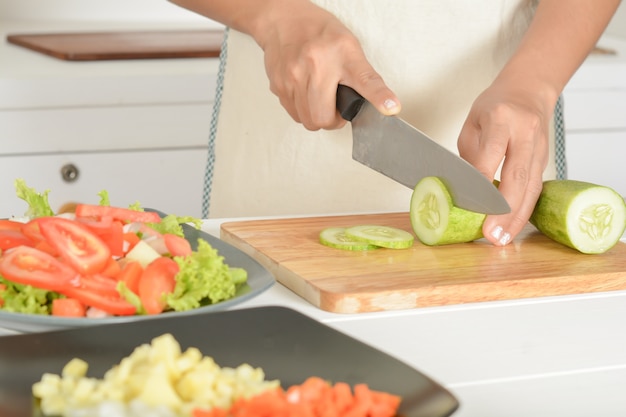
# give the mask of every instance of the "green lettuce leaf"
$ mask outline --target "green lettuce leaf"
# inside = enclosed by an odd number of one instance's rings
[[[180,269],[176,277],[177,282],[174,291],[165,298],[169,307],[176,311],[183,311],[193,309],[205,305],[217,303],[234,297],[238,286],[247,281],[247,272],[239,268],[231,268],[224,262],[224,258],[205,240],[199,238],[197,250],[191,255],[184,257],[173,257]]]
[[[160,223],[150,223],[149,226],[153,229],[162,234],[167,233],[174,234],[184,238],[184,232],[181,224],[192,223],[197,229],[201,229],[202,221],[199,219],[194,217],[188,216],[178,216],[170,214],[166,216],[162,219]]]
[[[103,190],[99,192],[98,195],[100,198],[99,206],[110,206],[110,200],[108,192],[109,191]]]
[[[17,195],[17,197],[25,201],[29,207],[24,215],[30,218],[33,218],[49,216],[53,216],[54,212],[51,208],[48,199],[49,189],[42,193],[39,193],[32,188],[28,187],[23,179],[16,179],[14,183]]]
[[[63,297],[58,293],[37,288],[27,285],[20,284],[12,282],[0,277],[0,284],[5,285],[5,289],[0,290],[0,298],[3,300],[2,309],[10,312],[32,314],[38,314],[47,315],[51,314],[52,304],[52,300]]]

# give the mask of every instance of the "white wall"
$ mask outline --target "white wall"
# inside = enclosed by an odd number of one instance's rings
[[[615,35],[617,36],[626,37],[626,2],[622,2],[607,29],[607,34]]]

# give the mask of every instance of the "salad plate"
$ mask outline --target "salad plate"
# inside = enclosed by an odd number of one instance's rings
[[[210,313],[206,311],[189,317],[165,315],[159,320],[87,327],[3,337],[0,347],[0,413],[3,417],[28,417],[37,415],[37,407],[32,395],[32,385],[40,380],[44,373],[60,374],[65,364],[74,358],[80,358],[89,364],[88,377],[102,378],[104,373],[130,354],[137,346],[149,343],[156,337],[169,332],[184,350],[195,346],[202,354],[212,357],[219,366],[236,367],[244,363],[261,368],[267,380],[279,380],[283,388],[299,384],[309,377],[316,376],[332,382],[343,382],[353,385],[365,382],[371,389],[388,392],[401,397],[398,417],[448,417],[458,408],[459,402],[451,392],[418,370],[391,356],[303,314],[284,307],[268,306]]]
[[[230,267],[238,267],[246,270],[248,275],[247,283],[239,288],[233,298],[217,303],[182,312],[167,312],[155,315],[114,316],[98,318],[70,318],[47,315],[16,313],[0,310],[0,327],[18,332],[29,333],[106,324],[142,321],[158,321],[170,316],[185,317],[223,310],[241,303],[261,293],[271,287],[275,282],[274,276],[264,267],[250,256],[231,245],[203,231],[183,223],[184,234],[194,250],[197,248],[197,242],[200,238],[208,242],[218,253]],[[155,211],[162,216],[166,216],[157,210],[147,209],[145,211]]]

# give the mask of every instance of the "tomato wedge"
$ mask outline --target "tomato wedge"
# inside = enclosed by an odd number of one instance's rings
[[[48,290],[60,292],[65,289],[71,286],[71,282],[76,276],[76,272],[71,268],[50,255],[37,249],[26,246],[21,246],[5,252],[0,259],[0,274],[9,280],[14,282]]]
[[[139,211],[125,208],[86,204],[78,204],[76,208],[76,215],[80,217],[94,217],[98,218],[103,217],[111,217],[111,218],[127,222],[157,223],[161,221],[160,216],[154,212]]]
[[[75,299],[87,306],[94,307],[113,315],[121,315],[119,316],[134,315],[136,312],[136,308],[126,300],[118,296],[110,296],[93,291],[89,289],[68,286],[60,292],[68,297]]]
[[[7,219],[0,219],[0,230],[14,230],[21,231],[22,225],[23,227],[24,223]]]
[[[164,299],[164,295],[171,293],[174,289],[176,284],[175,277],[179,270],[179,266],[173,259],[165,257],[161,257],[156,259],[146,266],[139,280],[138,293],[143,306],[148,314],[158,314],[162,312],[166,305]]]
[[[22,224],[21,229],[22,233],[28,237],[35,242],[39,242],[40,241],[45,240],[41,233],[39,225],[40,221],[43,217],[37,218],[31,220],[26,223]]]
[[[56,316],[67,317],[84,317],[86,314],[86,309],[84,305],[79,301],[75,299],[71,298],[59,298],[52,301],[52,315]]]
[[[100,272],[105,267],[111,256],[110,250],[106,244],[86,227],[74,221],[58,217],[42,217],[39,221],[39,227],[42,234],[46,239],[58,252],[61,257],[78,272],[82,274],[89,275]]]
[[[184,238],[174,234],[168,233],[164,233],[163,237],[165,245],[169,253],[173,256],[186,256],[192,254],[192,249],[190,243]]]
[[[19,230],[15,230],[7,229],[4,230],[0,229],[0,250],[4,250],[24,245],[27,246],[34,246],[34,242]]]
[[[138,295],[139,291],[139,283],[144,269],[142,265],[139,261],[128,261],[123,267],[121,271],[117,277],[118,281],[124,282],[130,291]]]

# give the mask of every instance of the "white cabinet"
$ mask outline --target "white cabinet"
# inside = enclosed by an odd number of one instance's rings
[[[15,156],[0,156],[0,193],[3,197],[0,201],[0,212],[2,216],[23,215],[28,205],[16,197],[13,182],[16,177],[23,178],[29,186],[41,191],[49,190],[49,199],[52,209],[57,210],[66,203],[77,202],[98,204],[100,200],[98,193],[102,190],[107,190],[112,204],[124,207],[136,202],[147,208],[154,208],[167,213],[200,216],[204,168],[206,160],[206,149],[200,148],[171,148],[173,149],[101,152],[38,154]]]
[[[592,182],[612,187],[626,197],[626,168],[624,163],[626,158],[626,38],[614,37],[605,37],[600,41],[599,46],[613,50],[616,54],[591,55],[575,75],[564,92],[564,110],[566,134],[566,151],[568,178]]]
[[[98,202],[98,192],[106,188],[113,204],[124,206],[139,201],[143,206],[181,215],[201,216],[202,185],[208,149],[208,139],[218,63],[216,58],[167,59],[81,62],[63,61],[4,42],[0,47],[0,191],[0,217],[23,214],[26,205],[15,196],[14,184],[15,178],[24,178],[29,186],[41,191],[50,190],[49,198],[54,209],[67,202]],[[122,24],[75,21],[71,22],[53,21],[48,22],[0,21],[0,34],[46,32],[179,28],[206,28],[209,23],[183,23],[175,24],[126,22]]]

